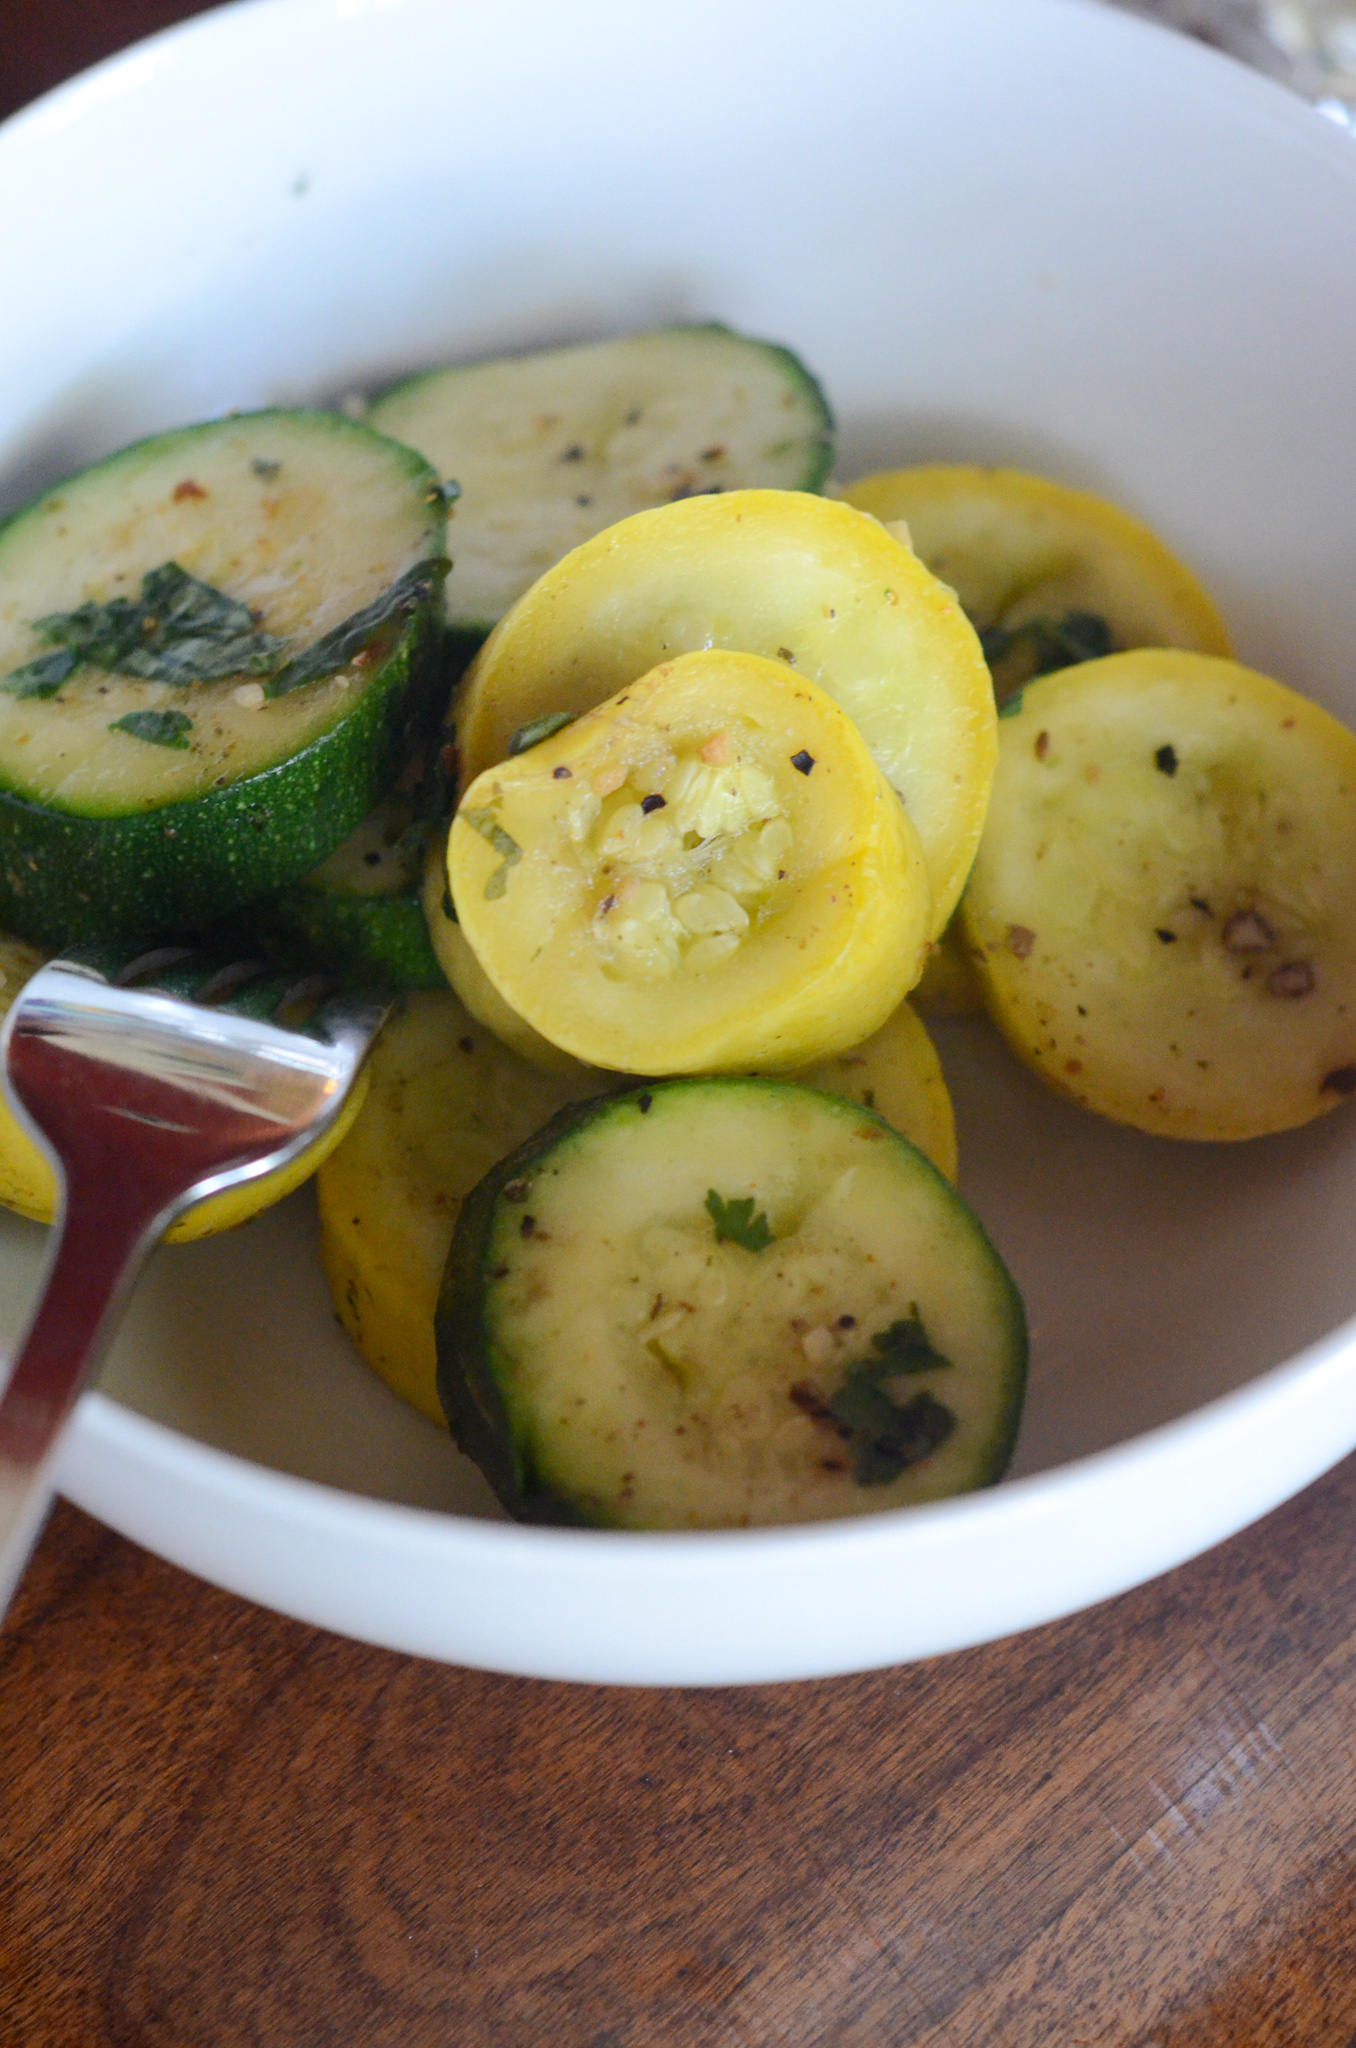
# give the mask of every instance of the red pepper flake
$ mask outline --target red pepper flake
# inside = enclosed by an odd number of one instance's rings
[[[556,767],[553,771],[553,779],[570,779],[572,775],[572,771],[567,765],[561,764]]]
[[[1275,968],[1268,978],[1267,987],[1272,996],[1294,999],[1300,999],[1313,991],[1316,981],[1314,968],[1311,960],[1301,959],[1287,962]]]
[[[1050,736],[1048,730],[1043,730],[1036,737],[1033,750],[1036,758],[1043,761],[1048,757],[1050,742]]]
[[[208,495],[207,491],[195,481],[191,479],[184,479],[175,488],[172,495],[174,501],[205,499]]]
[[[1257,911],[1244,909],[1234,913],[1224,925],[1221,936],[1224,947],[1229,951],[1236,954],[1267,951],[1276,944],[1276,935],[1270,925]]]
[[[1071,1076],[1077,1076],[1083,1071],[1082,1062],[1076,1059],[1070,1059],[1065,1062],[1065,1073]]]
[[[1016,957],[1023,960],[1029,957],[1034,948],[1036,941],[1036,934],[1028,928],[1014,924],[1009,926],[1006,938],[1006,944],[1009,951]]]

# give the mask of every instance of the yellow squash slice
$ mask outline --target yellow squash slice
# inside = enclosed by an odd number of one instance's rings
[[[920,974],[932,907],[919,837],[850,720],[823,691],[780,662],[712,649],[663,664],[549,739],[481,774],[465,794],[449,835],[449,874],[460,928],[496,989],[532,1028],[586,1063],[644,1075],[741,1069],[792,1070],[857,1044],[885,1021]]]
[[[442,1273],[461,1201],[491,1167],[570,1101],[586,1099],[612,1085],[612,1078],[574,1065],[568,1074],[547,1075],[524,1063],[470,1016],[452,992],[414,992],[383,1033],[368,1061],[370,1086],[363,1112],[317,1175],[323,1259],[338,1315],[360,1352],[396,1392],[441,1426],[445,1422],[435,1389],[434,1315]]]
[[[905,1002],[869,1040],[794,1077],[804,1085],[846,1097],[872,1110],[920,1149],[949,1181],[955,1182],[958,1162],[954,1112],[938,1055],[927,1031],[909,1002]]]
[[[1097,495],[1016,470],[961,465],[928,465],[870,475],[847,488],[846,500],[885,521],[905,521],[916,553],[934,574],[953,588],[984,639],[1000,701],[1033,674],[1079,660],[1145,646],[1173,646],[1226,657],[1232,652],[1226,629],[1209,595],[1148,526]]]
[[[962,910],[963,925],[994,1017],[1019,1055],[1059,1092],[1109,1117],[1164,1136],[1239,1139],[1300,1125],[1356,1093],[1356,737],[1319,707],[1275,681],[1226,661],[1175,650],[1142,650],[1071,668],[1029,685],[1001,722],[1001,756],[988,823]]]
[[[722,648],[774,659],[823,688],[855,722],[885,777],[902,798],[922,844],[934,899],[929,937],[943,928],[962,888],[981,829],[996,747],[991,684],[977,640],[955,597],[880,523],[847,505],[801,492],[748,490],[691,498],[631,516],[574,550],[530,588],[493,632],[469,672],[457,714],[458,742],[467,781],[506,757],[516,731],[552,714],[581,714],[665,661],[700,648]]]

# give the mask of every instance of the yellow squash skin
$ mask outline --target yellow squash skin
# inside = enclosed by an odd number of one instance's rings
[[[448,915],[445,902],[449,886],[447,867],[447,827],[441,828],[430,837],[421,892],[421,901],[433,951],[448,983],[472,1018],[521,1058],[544,1072],[574,1074],[579,1064],[536,1031],[512,1010],[481,966],[455,919]]]
[[[874,1111],[919,1149],[948,1180],[955,1183],[959,1166],[954,1112],[937,1052],[927,1030],[907,1000],[869,1040],[794,1077],[804,1085],[843,1096]]]
[[[490,1168],[570,1101],[583,1099],[611,1085],[611,1078],[576,1066],[547,1076],[521,1060],[467,1013],[452,991],[412,993],[382,1035],[368,1062],[370,1089],[362,1114],[316,1175],[323,1260],[338,1316],[363,1357],[393,1390],[441,1427],[446,1427],[435,1384],[434,1315],[442,1273],[461,1201]]]
[[[640,1074],[794,1070],[856,1044],[884,1023],[922,971],[932,904],[918,836],[850,721],[826,694],[782,663],[710,649],[662,665],[542,744],[483,773],[466,792],[449,835],[449,874],[460,928],[502,997],[535,1030],[587,1064]]]
[[[1161,1136],[1237,1140],[1302,1125],[1356,1093],[1356,737],[1321,708],[1273,680],[1226,661],[1177,650],[1141,650],[1066,669],[1028,685],[1000,726],[1002,751],[990,816],[961,913],[965,939],[978,966],[989,1010],[1015,1050],[1053,1089],[1105,1116]]]
[[[310,1177],[323,1159],[339,1144],[358,1115],[367,1091],[366,1071],[361,1072],[339,1116],[329,1131],[287,1167],[209,1198],[186,1213],[166,1233],[166,1242],[187,1242],[233,1228],[274,1205]],[[50,1224],[56,1214],[57,1180],[46,1157],[15,1118],[4,1095],[0,1093],[0,1205],[39,1223]],[[0,934],[0,1020],[6,1015],[24,984],[50,956],[19,940]]]
[[[1083,611],[1106,619],[1116,651],[1148,646],[1174,646],[1227,658],[1232,652],[1227,630],[1212,600],[1197,580],[1147,525],[1100,496],[1018,470],[936,463],[879,473],[848,486],[846,500],[884,521],[906,521],[914,549],[931,571],[953,589],[980,631]],[[995,680],[1000,700],[1023,681],[1020,648],[996,664]]]
[[[752,490],[692,498],[633,515],[577,548],[537,581],[496,627],[468,673],[455,719],[466,780],[505,758],[516,729],[551,712],[582,713],[675,655],[717,647],[780,660],[821,687],[856,723],[882,772],[903,801],[922,844],[934,902],[929,937],[939,934],[954,908],[978,842],[996,753],[992,688],[977,638],[957,599],[877,520],[849,505],[801,492]]]

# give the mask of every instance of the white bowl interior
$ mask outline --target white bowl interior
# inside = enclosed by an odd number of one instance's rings
[[[0,197],[15,293],[0,338],[0,508],[135,435],[237,406],[322,400],[437,360],[681,318],[718,317],[793,345],[822,377],[841,420],[841,476],[922,457],[1014,461],[1106,492],[1153,522],[1218,595],[1243,658],[1309,692],[1356,725],[1356,508],[1349,431],[1356,406],[1356,148],[1320,117],[1225,59],[1084,0],[737,0],[687,0],[682,10],[504,0],[492,11],[444,0],[253,0],[170,34],[43,101],[0,134]],[[429,1654],[581,1677],[680,1680],[809,1675],[975,1641],[1113,1591],[1237,1527],[1356,1443],[1356,1367],[1344,1337],[1248,1399],[1237,1393],[1356,1315],[1356,1267],[1346,1254],[1356,1133],[1350,1111],[1250,1146],[1175,1146],[1095,1121],[1044,1093],[982,1027],[940,1033],[960,1119],[963,1185],[1023,1287],[1034,1331],[1030,1389],[1014,1479],[991,1496],[833,1531],[714,1539],[587,1537],[505,1529],[480,1476],[370,1376],[333,1323],[305,1195],[228,1239],[159,1254],[105,1372],[70,1441],[62,1481],[77,1499],[183,1562],[293,1612]],[[841,1626],[784,1590],[777,1573],[843,1570],[884,1593]],[[16,1329],[41,1262],[41,1232],[13,1220],[0,1227],[0,1314]],[[715,1557],[761,1589],[756,1625],[709,1607]],[[926,1603],[907,1590],[923,1558],[940,1592]],[[1143,1496],[1153,1498],[1153,1537],[1132,1526]],[[436,1514],[369,1513],[354,1496]],[[511,1578],[517,1612],[494,1615]]]

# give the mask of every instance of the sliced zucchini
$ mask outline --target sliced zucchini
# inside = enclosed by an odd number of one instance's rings
[[[1206,591],[1149,527],[1099,496],[1023,472],[966,465],[927,465],[868,476],[848,487],[847,500],[885,521],[906,521],[913,548],[935,575],[953,588],[981,635],[1000,701],[1035,674],[1141,646],[1174,646],[1226,657],[1233,652],[1224,623]]]
[[[309,871],[338,845],[393,783],[429,703],[436,665],[445,504],[435,474],[413,452],[334,415],[275,411],[229,418],[145,440],[55,487],[0,529],[0,916],[19,934],[45,941],[202,924]]]
[[[339,1144],[357,1118],[368,1091],[367,1068],[362,1069],[337,1119],[313,1145],[282,1169],[207,1198],[182,1215],[166,1232],[166,1242],[186,1242],[236,1227],[271,1206],[302,1184]],[[4,1094],[0,1091],[0,1205],[39,1223],[50,1224],[56,1212],[57,1180],[48,1159],[14,1115]],[[26,983],[51,956],[8,935],[0,934],[0,1022]]]
[[[434,1311],[459,1202],[491,1166],[563,1106],[611,1084],[611,1078],[575,1066],[568,1075],[546,1076],[521,1062],[464,1011],[454,994],[413,993],[380,1037],[368,1061],[369,1093],[361,1114],[317,1177],[323,1260],[337,1311],[359,1351],[396,1392],[441,1425],[444,1421],[435,1388]]]
[[[377,401],[366,416],[372,425],[418,449],[461,488],[453,509],[454,569],[447,586],[448,617],[455,633],[482,637],[538,576],[585,539],[641,508],[700,494],[756,485],[815,491],[827,472],[832,452],[832,419],[822,392],[810,373],[785,348],[745,338],[718,324],[702,324],[442,369],[409,379]]]
[[[412,798],[398,793],[379,803],[346,840],[312,874],[248,908],[245,921],[262,944],[286,948],[345,978],[397,989],[445,987],[445,977],[431,943],[420,894],[430,826],[418,818]]]
[[[968,1208],[922,1154],[858,1104],[788,1083],[727,1078],[671,1082],[567,1111],[483,1181],[463,1204],[438,1304],[438,1387],[454,1434],[514,1515],[531,1520],[674,1529],[799,1522],[897,1507],[991,1483],[1002,1473],[1015,1435],[1025,1367],[1025,1325],[1017,1289]]]
[[[579,1063],[534,1029],[512,1009],[489,978],[466,939],[454,915],[447,866],[448,824],[444,824],[430,837],[421,899],[428,937],[443,977],[472,1017],[522,1059],[545,1072],[577,1074]]]
[[[852,718],[919,832],[933,892],[932,937],[946,923],[968,872],[982,824],[996,750],[992,688],[976,637],[956,600],[881,523],[845,504],[797,492],[747,491],[687,501],[636,515],[585,544],[539,580],[496,629],[468,673],[458,707],[458,740],[468,780],[507,755],[516,731],[546,716],[583,712],[664,660],[694,649],[720,647],[776,659],[823,688]]]
[[[955,1182],[958,1162],[954,1112],[936,1048],[910,1002],[902,1003],[882,1028],[864,1043],[795,1076],[799,1084],[842,1096],[873,1111],[922,1151],[948,1180]]]
[[[1001,760],[988,821],[961,917],[992,1014],[1020,1056],[1057,1091],[1109,1117],[1164,1136],[1239,1139],[1302,1124],[1356,1093],[1356,738],[1319,707],[1272,680],[1220,659],[1172,650],[1141,650],[1061,672],[1028,685],[1014,714],[1001,721]]]
[[[751,1066],[786,1071],[857,1044],[885,1021],[922,969],[931,899],[917,835],[849,719],[822,690],[782,663],[711,649],[667,662],[541,743],[485,772],[467,789],[452,825],[447,858],[458,922],[487,975],[511,1009],[544,1037],[587,1063],[633,1073],[666,1074]]]

